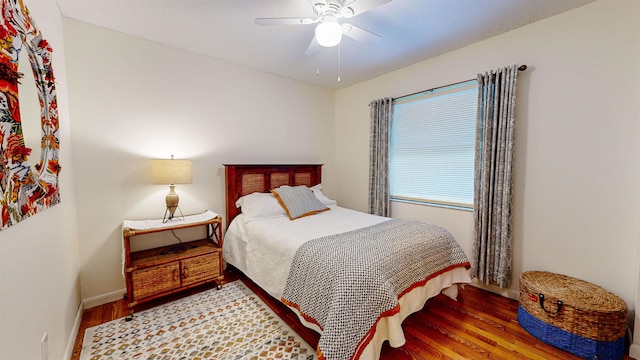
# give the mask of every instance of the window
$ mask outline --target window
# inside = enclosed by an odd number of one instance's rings
[[[436,204],[468,208],[473,207],[475,135],[478,94],[476,80],[447,86],[393,100],[394,104],[389,154],[390,192],[392,200]]]

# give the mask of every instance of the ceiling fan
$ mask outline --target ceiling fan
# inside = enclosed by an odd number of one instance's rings
[[[296,18],[256,18],[255,23],[262,26],[281,25],[306,25],[317,24],[314,38],[307,49],[306,54],[311,55],[317,51],[317,45],[328,47],[335,46],[340,43],[343,34],[364,43],[375,43],[382,38],[378,35],[353,25],[346,23],[339,23],[337,19],[354,17],[381,5],[391,1],[392,0],[309,0],[316,15],[315,18],[306,17]]]

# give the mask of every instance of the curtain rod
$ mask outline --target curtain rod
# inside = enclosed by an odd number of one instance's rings
[[[523,71],[527,70],[527,65],[521,65],[516,69],[519,71]],[[466,81],[478,80],[477,79],[477,77],[476,79],[471,79]],[[451,84],[454,85],[456,84]],[[462,83],[464,83],[463,81]]]
[[[395,102],[395,100],[420,94],[428,92],[444,87],[453,86],[466,83],[472,81],[477,80],[477,78],[473,78],[475,79],[471,79],[454,83],[429,89],[427,90],[420,91],[406,95],[401,96],[396,98],[392,98]],[[527,65],[520,65],[517,69],[520,71],[524,71],[527,70]]]

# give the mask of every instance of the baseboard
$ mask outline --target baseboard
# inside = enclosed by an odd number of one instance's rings
[[[63,359],[70,360],[73,354],[76,340],[79,332],[84,310],[97,306],[122,299],[124,294],[126,293],[126,289],[122,289],[94,297],[85,299],[80,302],[74,323],[74,325],[68,339]]]
[[[63,359],[70,360],[73,354],[74,349],[80,326],[84,310],[83,302],[81,301],[78,309],[73,327],[68,340],[65,352]]]
[[[635,359],[640,359],[640,344],[631,344],[631,345],[629,349],[629,356]]]
[[[124,294],[126,294],[126,289],[122,289],[114,291],[108,293],[93,297],[85,299],[82,301],[84,304],[84,308],[87,309],[105,304],[110,302],[119,300],[123,299]]]
[[[481,282],[474,278],[470,284],[476,287],[508,298],[514,300],[519,301],[519,295],[520,295],[518,290],[508,289],[502,289],[497,286],[493,285],[487,285]]]

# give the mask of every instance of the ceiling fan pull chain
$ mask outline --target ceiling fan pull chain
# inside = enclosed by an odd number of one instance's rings
[[[316,41],[316,76],[319,76],[319,46]]]
[[[340,73],[341,75],[341,67],[340,69],[341,61],[341,46],[342,45],[338,44],[338,76],[337,80],[339,84],[341,80]]]

